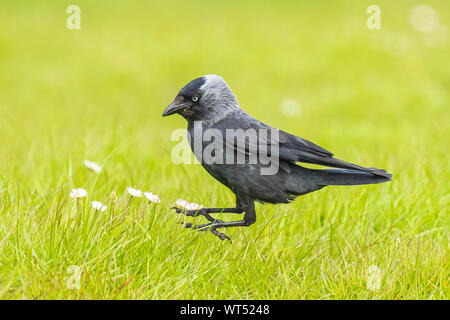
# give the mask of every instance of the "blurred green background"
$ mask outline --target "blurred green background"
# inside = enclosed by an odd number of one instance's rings
[[[450,106],[450,37],[448,29],[450,3],[443,1],[50,1],[4,1],[0,3],[0,187],[1,240],[0,281],[6,288],[1,297],[14,298],[329,298],[448,298],[448,238]],[[235,197],[198,166],[176,165],[171,162],[172,131],[187,126],[181,117],[161,118],[161,113],[184,84],[199,76],[212,73],[222,75],[236,94],[243,108],[261,121],[317,143],[347,161],[386,169],[394,175],[392,183],[365,187],[329,188],[301,198],[290,206],[257,206],[257,224],[248,229],[226,231],[234,240],[232,250],[208,233],[199,235],[179,230],[168,209],[177,197],[211,206],[226,206],[233,203]],[[129,263],[134,257],[123,258],[117,283],[102,283],[100,259],[108,260],[107,247],[99,245],[94,269],[83,257],[91,243],[79,246],[76,237],[54,249],[47,241],[54,211],[72,205],[67,195],[72,187],[84,187],[95,197],[106,202],[112,190],[122,193],[129,184],[158,193],[163,198],[157,213],[165,227],[145,229],[152,235],[179,234],[177,244],[140,244],[118,247],[141,261],[139,268]],[[302,258],[311,262],[292,265],[290,271],[277,271],[284,280],[272,280],[272,269],[253,270],[238,280],[225,280],[241,271],[232,262],[219,271],[213,261],[190,261],[196,250],[204,250],[210,256],[222,256],[223,250],[244,261],[248,246],[275,258],[273,265]],[[66,266],[83,263],[97,276],[97,285],[87,282],[82,293],[71,293],[63,286]],[[383,277],[388,285],[377,295],[363,290],[366,266],[375,263],[386,266]],[[344,268],[330,263],[327,277],[314,263],[320,250],[339,261],[352,252],[345,268],[357,268],[344,279],[335,279]],[[320,243],[329,233],[330,224],[350,239],[334,240],[350,247],[348,252],[331,242],[300,255],[296,248]],[[186,261],[205,265],[223,285],[205,284],[209,271],[187,281]],[[169,275],[163,269],[157,276],[148,270],[166,263],[175,254],[186,274],[172,270],[173,283],[157,280]],[[380,252],[361,262],[353,241],[372,237]],[[66,29],[67,7],[76,3],[81,9],[81,30]],[[381,30],[368,30],[366,8],[374,3],[381,8]],[[95,160],[104,166],[104,173],[95,177],[84,169],[83,159]],[[409,244],[400,250],[403,262],[386,258],[398,239]],[[434,253],[419,269],[414,254]],[[129,275],[133,282],[124,291],[115,291]],[[308,269],[313,268],[306,284],[298,282]],[[258,278],[265,280],[254,287],[246,281]],[[168,255],[148,257],[155,248]],[[425,234],[425,246],[415,243]],[[393,278],[388,277],[393,268],[399,272]],[[96,235],[96,229],[79,233]],[[248,260],[249,266],[265,263]]]

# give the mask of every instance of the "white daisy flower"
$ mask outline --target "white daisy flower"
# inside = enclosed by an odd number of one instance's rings
[[[72,189],[70,196],[73,198],[78,198],[76,199],[82,198],[87,196],[87,191],[85,189],[79,188],[75,188],[77,189]]]
[[[142,197],[143,195],[141,190],[132,188],[130,185],[126,190],[127,190],[130,195],[134,197]]]
[[[203,206],[195,203],[189,203],[186,209],[189,210],[199,210],[203,208]]]
[[[176,200],[176,204],[179,208],[180,207],[184,209],[186,209],[186,206],[190,203],[187,201],[182,199],[178,199]]]
[[[179,199],[175,201],[177,206],[182,208],[186,210],[198,210],[203,208],[203,206],[195,203],[191,203],[187,201],[182,199]]]
[[[95,172],[96,173],[100,173],[102,169],[102,168],[98,163],[87,160],[84,160],[85,167]]]
[[[144,196],[151,202],[160,203],[160,199],[158,195],[153,194],[150,192],[144,192]]]
[[[102,212],[106,210],[107,208],[108,207],[102,204],[104,203],[97,201],[92,201],[91,203],[91,207],[97,210]]]

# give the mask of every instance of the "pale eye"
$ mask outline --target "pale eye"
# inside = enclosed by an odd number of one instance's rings
[[[192,100],[193,102],[197,102],[198,101],[198,97],[194,96],[193,95]]]

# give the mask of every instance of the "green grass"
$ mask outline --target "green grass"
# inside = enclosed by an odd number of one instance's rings
[[[449,196],[450,85],[449,42],[437,48],[427,46],[427,36],[413,29],[409,22],[410,9],[417,1],[378,1],[382,15],[382,30],[367,30],[365,23],[368,1],[319,2],[201,1],[178,2],[144,1],[111,2],[79,0],[82,13],[82,30],[68,31],[65,26],[67,1],[25,2],[1,1],[0,15],[0,299],[417,299],[449,299]],[[161,113],[182,86],[194,77],[212,73],[221,74],[235,91],[244,109],[263,121],[313,141],[334,152],[337,157],[364,165],[385,168],[393,174],[393,182],[370,186],[330,187],[299,198],[292,205],[257,205],[257,222],[251,227],[225,230],[234,242],[221,241],[211,234],[182,229],[178,223],[182,218],[168,210],[178,197],[209,206],[231,206],[235,197],[197,165],[176,165],[171,162],[172,130],[186,127],[182,118],[161,118]],[[149,205],[142,199],[134,199],[126,211],[128,196],[125,189],[129,185],[161,195],[162,203]],[[298,99],[303,109],[298,117],[285,117],[280,111],[280,102],[286,98]],[[67,288],[69,265],[81,267],[80,290]],[[449,5],[441,1],[423,1],[437,9],[441,23],[450,21]],[[369,268],[374,265],[380,269],[381,283],[379,290],[368,290]],[[72,188],[83,187],[89,192],[78,208],[69,195]],[[105,167],[99,175],[85,170],[83,159],[97,161]],[[105,202],[110,208],[101,214],[88,207],[93,199]],[[110,195],[113,190],[120,196],[113,214]],[[219,214],[221,220],[239,219],[239,215]]]

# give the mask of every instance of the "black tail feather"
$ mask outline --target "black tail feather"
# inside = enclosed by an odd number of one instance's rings
[[[332,157],[320,157],[316,155],[312,154],[308,154],[306,157],[303,153],[303,158],[300,162],[310,163],[325,166],[336,168],[353,170],[366,172],[375,175],[388,178],[391,178],[391,174],[382,169],[372,168],[367,168]]]
[[[392,175],[381,169],[371,168],[367,168],[366,167],[367,171],[363,171],[346,169],[331,169],[315,170],[311,170],[313,174],[317,177],[318,181],[316,182],[320,185],[355,185],[374,184],[386,182],[391,180]]]

